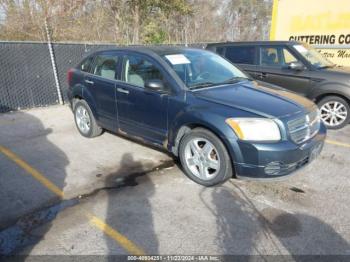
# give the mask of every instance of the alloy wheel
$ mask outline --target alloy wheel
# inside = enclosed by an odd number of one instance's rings
[[[214,145],[206,139],[202,138],[193,138],[186,144],[184,152],[185,154],[185,158],[186,164],[192,173],[194,175],[199,178],[203,180],[208,180],[212,179],[219,173],[220,169],[220,160],[218,152]]]
[[[341,125],[347,118],[348,112],[346,106],[340,102],[336,101],[330,101],[324,104],[323,104],[321,108],[320,107],[321,117],[322,119],[325,124],[332,127]]]
[[[91,122],[89,114],[86,109],[82,106],[78,106],[78,107],[75,114],[77,125],[80,131],[85,134],[89,133],[91,126]]]

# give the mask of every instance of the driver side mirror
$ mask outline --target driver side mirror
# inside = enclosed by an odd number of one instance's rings
[[[156,79],[152,79],[154,80],[147,80],[144,85],[145,88],[149,90],[156,91],[164,91],[164,85],[163,81]]]
[[[302,62],[296,61],[298,62],[292,62],[289,64],[288,64],[287,68],[293,70],[298,71],[302,71],[306,68],[305,67]]]

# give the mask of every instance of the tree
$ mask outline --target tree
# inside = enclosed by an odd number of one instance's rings
[[[45,41],[46,37],[44,24],[46,20],[50,28],[52,41],[114,42],[118,44],[187,43],[235,40],[245,40],[266,39],[268,33],[271,16],[272,0],[59,0],[0,0],[0,40],[24,40]]]
[[[261,40],[266,38],[268,29],[270,25],[272,5],[272,0],[229,0],[225,8],[226,27],[231,29],[227,33],[229,39],[233,41],[238,40]]]

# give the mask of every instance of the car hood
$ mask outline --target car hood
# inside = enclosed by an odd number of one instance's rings
[[[343,79],[350,80],[350,67],[337,66],[337,67],[326,68],[320,69],[321,72],[328,77],[328,76],[331,77],[333,76],[340,77]]]
[[[255,81],[246,81],[238,83],[222,85],[198,90],[194,91],[195,96],[205,100],[243,110],[266,117],[275,118],[279,118],[303,112],[309,111],[311,107],[315,106],[313,102],[305,98],[294,93],[283,90],[273,89],[267,87],[262,84]]]
[[[322,69],[322,70],[330,72],[341,73],[347,74],[350,75],[350,67],[341,66],[338,66],[334,67],[326,68]]]

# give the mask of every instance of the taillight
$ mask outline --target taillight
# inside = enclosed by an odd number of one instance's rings
[[[69,69],[67,73],[67,79],[68,85],[70,88],[71,84],[71,83],[73,75],[74,69]]]

